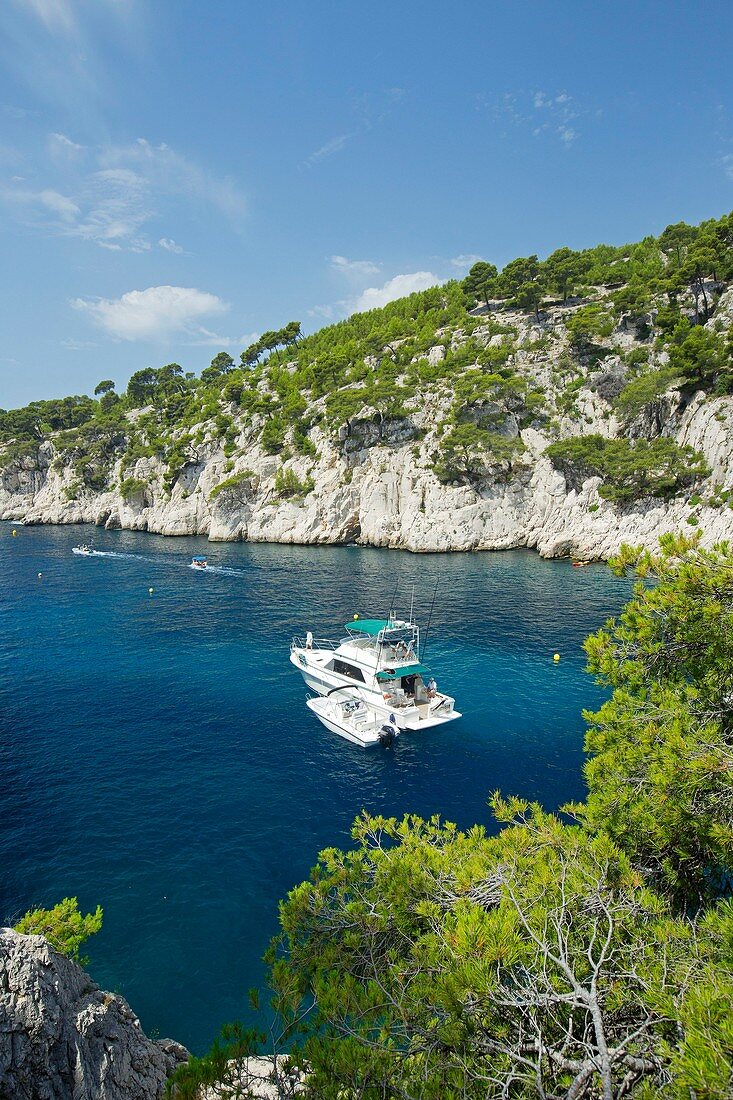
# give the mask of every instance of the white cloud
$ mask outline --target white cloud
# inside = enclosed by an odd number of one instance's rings
[[[450,265],[459,271],[467,271],[476,263],[482,260],[482,256],[475,254],[460,254],[450,260]]]
[[[172,239],[163,237],[159,239],[158,244],[160,247],[169,252],[176,254],[182,254],[184,251],[183,247],[178,244]]]
[[[49,210],[61,217],[64,222],[73,222],[80,212],[79,207],[69,198],[51,189],[46,189],[38,194],[39,201]]]
[[[349,275],[366,276],[378,274],[380,270],[380,266],[370,261],[362,260],[350,260],[345,257],[338,255],[334,255],[330,257],[332,267],[342,273]]]
[[[314,317],[320,320],[331,321],[338,315],[335,307],[331,305],[317,305],[312,308],[307,310],[308,316]]]
[[[327,142],[308,156],[303,163],[305,167],[312,167],[323,159],[332,155],[341,149],[350,139],[353,135],[347,133],[336,136]]]
[[[479,102],[490,108],[497,119],[506,120],[515,126],[529,129],[533,137],[538,138],[544,135],[557,139],[568,149],[581,135],[574,124],[576,120],[592,113],[590,109],[582,105],[564,90],[552,94],[542,90],[537,90],[528,97],[520,97],[511,93],[506,93],[492,106],[480,97]]]
[[[76,27],[76,23],[71,5],[67,0],[16,0],[16,5],[39,18],[50,32],[59,31],[69,34],[73,33]]]
[[[245,211],[245,198],[232,181],[214,176],[165,145],[154,146],[142,139],[127,147],[113,146],[85,148],[61,133],[52,133],[47,139],[43,161],[33,166],[33,174],[48,181],[43,189],[32,190],[20,180],[11,181],[16,185],[0,188],[0,199],[26,211],[25,218],[33,226],[66,236],[75,236],[111,250],[141,252],[151,250],[152,244],[146,234],[146,226],[175,204],[201,204],[216,209],[237,227],[241,224]],[[159,236],[161,226],[153,239],[173,253],[180,248],[170,236]],[[9,160],[0,147],[0,159]]]
[[[189,346],[210,347],[220,349],[236,348],[241,349],[254,343],[259,337],[260,333],[249,333],[234,337],[220,335],[201,326],[198,331],[199,335],[184,342]]]
[[[141,171],[151,188],[162,193],[197,197],[217,209],[235,224],[239,224],[246,214],[247,205],[245,197],[233,179],[214,174],[192,162],[165,143],[155,145],[143,138],[139,138],[129,146],[109,146],[100,151],[100,163],[109,168],[128,168],[133,165]]]
[[[199,338],[205,331],[198,322],[203,318],[224,313],[230,307],[215,295],[192,288],[169,286],[159,286],[128,292],[119,298],[76,299],[72,301],[73,307],[87,314],[94,322],[111,336],[128,341],[146,340],[165,341],[173,337]]]
[[[85,147],[73,141],[62,133],[54,132],[49,135],[48,141],[48,145],[51,152],[56,155],[72,156],[83,151]]]
[[[378,288],[367,288],[356,300],[353,306],[353,312],[362,312],[383,306],[392,301],[418,291],[424,290],[441,282],[440,278],[430,272],[421,271],[413,273],[397,275]]]

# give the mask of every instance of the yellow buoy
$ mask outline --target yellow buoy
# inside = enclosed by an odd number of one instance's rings
[[[359,619],[359,615],[355,613],[353,617],[354,621],[358,620]]]
[[[12,531],[12,536],[15,537],[17,536],[17,532],[14,528]]]
[[[556,652],[553,656],[553,661],[555,662],[559,662],[560,660],[560,654]]]

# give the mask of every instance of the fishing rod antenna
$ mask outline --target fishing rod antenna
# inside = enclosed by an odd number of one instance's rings
[[[439,579],[439,574],[436,578],[432,600],[424,639],[422,645],[422,652],[420,656],[420,662],[424,661],[427,644],[435,601],[440,577]]]

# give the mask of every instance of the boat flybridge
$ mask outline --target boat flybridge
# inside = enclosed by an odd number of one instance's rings
[[[453,698],[437,690],[437,685],[419,659],[420,647],[419,627],[414,623],[391,617],[387,619],[355,619],[345,625],[346,636],[337,642],[315,639],[309,630],[305,638],[294,637],[291,645],[290,660],[312,690],[324,697],[348,687],[354,698],[361,699],[380,716],[391,714],[400,730],[424,729],[440,725],[460,717]]]

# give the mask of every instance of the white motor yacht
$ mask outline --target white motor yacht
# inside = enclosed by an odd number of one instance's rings
[[[86,556],[93,556],[93,550],[86,544],[81,544],[72,548],[72,552],[77,555]]]
[[[322,696],[307,699],[306,704],[326,728],[348,740],[363,747],[372,747],[378,745],[388,746],[393,744],[399,732],[394,722],[387,721],[360,699],[343,697],[339,698]]]
[[[360,698],[380,716],[394,714],[400,730],[424,729],[444,724],[462,716],[455,709],[455,699],[437,689],[437,685],[419,659],[420,645],[419,629],[415,623],[397,619],[393,615],[388,619],[356,619],[345,625],[346,635],[338,642],[315,639],[309,630],[305,638],[295,637],[291,645],[290,662],[300,671],[308,687],[325,697],[336,688],[349,687],[353,697]]]

